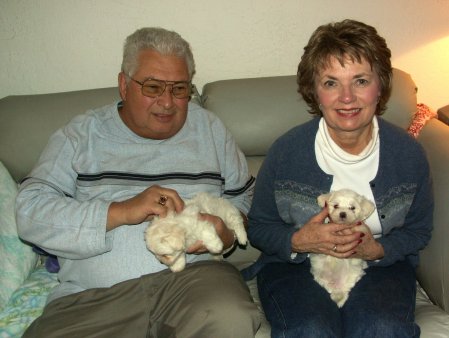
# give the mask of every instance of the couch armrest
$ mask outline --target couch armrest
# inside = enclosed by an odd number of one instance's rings
[[[446,140],[449,140],[449,127],[437,119],[431,119],[421,131],[418,140],[425,148],[429,161],[434,183],[435,209],[434,214],[434,229],[432,234],[432,238],[429,244],[420,254],[420,264],[418,270],[418,280],[432,301],[437,304],[447,312],[449,312],[449,269],[449,248],[448,244],[449,232],[449,209],[447,204],[449,199],[449,175],[448,171],[449,155],[449,145]]]

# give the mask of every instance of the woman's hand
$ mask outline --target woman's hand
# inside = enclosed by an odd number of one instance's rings
[[[142,222],[151,220],[156,215],[163,217],[165,217],[169,211],[181,212],[184,207],[184,203],[176,191],[174,190],[154,185],[135,196],[127,200],[111,203],[108,211],[107,226],[107,231],[111,230],[119,226],[124,225],[140,224]]]
[[[327,208],[325,207],[316,215],[311,218],[306,224],[293,234],[291,242],[293,252],[326,254],[341,258],[347,258],[356,254],[358,246],[362,241],[363,234],[355,229],[359,224],[349,224],[323,223],[328,216]]]
[[[375,260],[380,259],[384,257],[384,251],[383,247],[380,243],[375,240],[371,232],[368,227],[365,227],[365,230],[362,230],[362,240],[355,250],[355,251],[351,258],[359,258],[365,260]],[[356,230],[359,230],[357,226]]]

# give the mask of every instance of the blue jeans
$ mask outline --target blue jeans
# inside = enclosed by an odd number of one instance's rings
[[[260,298],[267,318],[272,327],[271,337],[294,338],[311,337],[315,338],[326,337],[363,338],[420,337],[420,328],[414,321],[416,289],[415,269],[408,262],[398,262],[388,267],[370,267],[364,271],[367,272],[351,291],[349,298],[341,309],[332,301],[327,291],[316,282],[310,272],[310,263],[308,259],[302,264],[274,263],[267,264],[258,274],[258,286]]]

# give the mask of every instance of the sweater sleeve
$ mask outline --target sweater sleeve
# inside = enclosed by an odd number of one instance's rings
[[[291,239],[297,228],[287,224],[283,221],[280,215],[276,204],[275,191],[276,168],[279,164],[278,153],[274,144],[266,158],[258,174],[255,189],[252,205],[248,216],[249,220],[248,234],[251,244],[263,252],[265,255],[270,256],[275,260],[287,261],[294,263],[300,263],[306,259],[307,254],[300,254],[292,255],[291,248]]]
[[[97,255],[111,250],[112,241],[106,233],[106,224],[109,201],[95,200],[83,202],[77,200],[74,195],[77,174],[72,166],[76,146],[66,133],[65,129],[61,129],[52,136],[38,163],[29,176],[22,183],[16,201],[16,215],[19,234],[21,238],[38,246],[50,253],[69,259],[81,259]]]
[[[229,132],[227,132],[225,154],[225,188],[224,195],[230,198],[231,202],[242,212],[247,215],[251,204],[251,199],[254,187],[254,178],[249,173],[247,163],[244,155]]]
[[[202,124],[203,128],[195,135],[195,138],[201,137],[202,141],[212,145],[215,154],[219,163],[221,176],[224,180],[224,188],[222,192],[223,197],[227,198],[237,208],[246,215],[249,210],[254,187],[254,178],[250,175],[246,159],[244,154],[239,147],[233,136],[216,114],[195,105],[192,105],[192,108],[201,113],[195,122],[197,127]]]
[[[382,244],[384,251],[384,258],[378,261],[369,263],[370,265],[387,266],[392,264],[398,261],[408,259],[415,267],[418,263],[419,251],[427,245],[431,237],[431,233],[433,226],[433,214],[434,204],[432,184],[430,173],[430,169],[423,149],[418,147],[420,150],[412,163],[416,177],[416,190],[412,202],[406,215],[403,223],[396,226],[377,240]]]

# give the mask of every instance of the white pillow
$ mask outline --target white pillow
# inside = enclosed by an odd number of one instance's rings
[[[3,309],[13,292],[22,285],[36,265],[38,257],[36,253],[33,252],[31,247],[20,240],[18,236],[15,218],[15,200],[18,190],[17,185],[1,161],[0,161],[0,258],[0,309]]]

